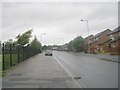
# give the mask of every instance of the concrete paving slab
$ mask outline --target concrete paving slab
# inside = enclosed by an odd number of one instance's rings
[[[2,83],[2,87],[5,88],[79,88],[79,87],[74,81],[68,74],[59,64],[54,58],[55,57],[50,56],[46,56],[43,54],[39,54],[21,63],[14,67],[14,69],[9,71],[6,75],[6,76],[3,77]]]

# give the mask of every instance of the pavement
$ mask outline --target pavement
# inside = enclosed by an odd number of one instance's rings
[[[98,59],[99,58],[101,60],[103,60],[115,62],[119,62],[120,64],[120,55],[116,55],[104,54],[81,54],[88,57],[93,57]]]
[[[76,77],[80,77],[80,78],[76,80],[82,88],[118,88],[118,64],[120,64],[120,63],[104,60],[102,60],[101,61],[100,56],[99,57],[96,55],[80,53],[66,52],[53,51],[55,52],[53,54],[56,59],[66,67],[69,72],[71,72],[72,76]],[[105,58],[109,58],[106,56],[102,56],[101,54],[101,57],[107,59]]]
[[[43,54],[39,54],[17,65],[4,76],[2,80],[2,87],[5,88],[80,88],[76,83],[71,75],[68,74],[70,73],[67,73],[65,69],[57,62],[53,56],[46,56]]]
[[[116,62],[120,63],[120,55],[110,55],[109,53],[99,54],[90,54],[82,52],[78,53],[70,52],[68,52],[73,54],[76,55],[80,55],[88,57],[92,57],[97,59],[102,60],[114,62]]]

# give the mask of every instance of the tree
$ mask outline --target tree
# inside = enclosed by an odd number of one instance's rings
[[[41,44],[36,37],[37,36],[35,36],[33,41],[30,43],[30,47],[37,48],[37,49],[41,49],[42,48]]]
[[[48,46],[44,45],[42,48],[42,50],[47,50],[48,48]]]
[[[16,43],[20,45],[24,46],[28,44],[29,44],[30,38],[32,37],[31,33],[32,35],[32,29],[27,31],[21,35],[20,34],[15,38],[17,39]]]
[[[2,52],[2,42],[0,40],[0,55]]]
[[[0,40],[0,49],[2,46],[2,42]]]
[[[76,37],[73,41],[72,39],[68,44],[68,50],[71,51],[81,52],[85,49],[83,49],[84,39],[83,40],[82,36],[80,36]]]
[[[8,40],[4,42],[5,48],[9,48],[11,43],[12,44],[15,42],[11,39]]]
[[[68,44],[68,51],[73,51],[73,41],[70,41]]]
[[[80,36],[76,37],[73,41],[73,48],[74,48],[76,52],[81,52],[85,49],[83,49],[84,43],[84,39]]]

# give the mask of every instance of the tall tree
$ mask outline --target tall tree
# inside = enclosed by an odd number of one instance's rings
[[[41,44],[36,37],[37,36],[35,36],[33,41],[31,42],[30,47],[41,49],[42,48]]]
[[[15,38],[17,39],[16,43],[20,45],[24,46],[28,44],[29,44],[30,38],[32,37],[31,33],[32,35],[32,29],[27,31],[21,35],[20,34]]]
[[[76,37],[73,41],[73,48],[74,48],[76,52],[82,52],[83,51],[83,47],[84,39],[83,40],[82,36],[80,36]]]
[[[11,39],[10,39],[4,42],[5,46],[5,48],[9,48],[11,43],[12,44],[15,42]]]
[[[42,45],[42,50],[47,50],[48,48],[48,46],[44,45],[43,47]]]
[[[77,37],[73,40],[70,41],[68,45],[68,50],[71,51],[82,52],[83,50],[83,46],[84,40],[82,36],[79,36]]]
[[[2,42],[0,40],[0,47],[2,47]]]
[[[68,51],[73,51],[73,40],[69,42],[68,45]]]

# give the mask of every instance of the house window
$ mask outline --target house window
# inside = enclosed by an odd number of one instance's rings
[[[113,40],[114,40],[114,39],[113,35],[110,35],[109,38]]]
[[[115,44],[113,42],[112,47],[115,48]]]
[[[113,43],[112,47],[115,48],[115,45]]]
[[[98,41],[98,38],[96,38],[96,41]]]
[[[112,39],[113,37],[113,35],[110,35],[109,38]]]
[[[89,40],[89,43],[91,43],[91,40]]]

